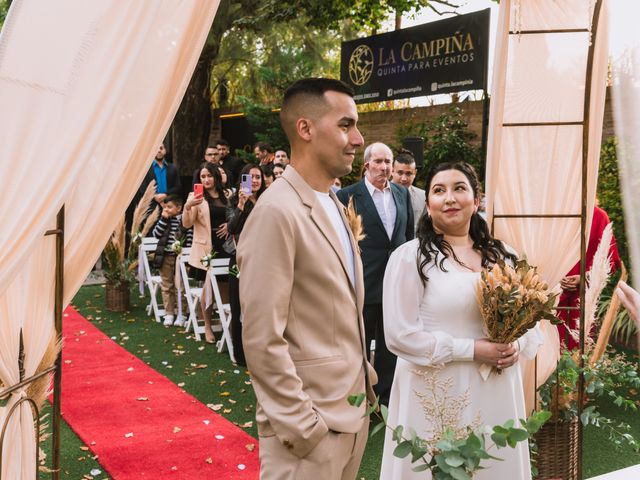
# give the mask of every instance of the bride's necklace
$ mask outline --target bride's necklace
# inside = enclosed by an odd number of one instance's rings
[[[475,263],[476,258],[474,258],[475,251],[472,243],[467,245],[461,246],[453,246],[451,247],[456,256],[452,260],[461,267],[467,270],[474,272],[477,270],[473,268],[474,267],[469,265]]]

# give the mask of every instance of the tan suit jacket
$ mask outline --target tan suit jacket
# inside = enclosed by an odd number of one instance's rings
[[[409,189],[412,205],[414,216],[414,224],[415,232],[417,232],[418,223],[426,207],[426,191],[415,186],[411,185]]]
[[[191,250],[188,263],[193,266],[200,269],[207,270],[201,263],[200,259],[211,252],[212,248],[211,229],[211,223],[208,203],[205,199],[200,205],[192,206],[189,210],[184,209],[182,216],[182,222],[184,227],[189,228],[193,227],[193,238]],[[188,201],[193,197],[193,193],[189,193]]]
[[[344,250],[330,219],[314,192],[290,165],[279,180],[273,183],[258,201],[244,228],[237,250],[240,275],[240,297],[243,315],[243,341],[246,358],[257,399],[257,419],[259,435],[264,437],[276,435],[282,444],[299,457],[305,457],[330,430],[347,433],[359,432],[363,424],[364,404],[358,408],[348,405],[348,395],[365,392],[372,394],[370,386],[376,381],[375,372],[366,360],[362,311],[364,288],[361,260],[355,255],[355,289],[349,278]],[[357,251],[353,236],[348,228],[353,251]],[[332,192],[331,197],[343,213],[343,208]]]

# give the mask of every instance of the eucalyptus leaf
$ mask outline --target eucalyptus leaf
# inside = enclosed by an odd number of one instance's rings
[[[399,443],[394,450],[393,455],[399,458],[404,458],[410,454],[412,449],[412,445],[410,441],[406,440]]]

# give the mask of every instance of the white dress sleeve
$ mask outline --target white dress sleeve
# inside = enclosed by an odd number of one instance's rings
[[[539,325],[539,324],[534,327],[518,338],[517,342],[519,346],[520,355],[528,359],[533,359],[535,356],[540,345],[545,341]]]
[[[424,286],[418,273],[416,258],[418,242],[413,240],[396,249],[390,258],[385,271],[383,287],[383,320],[386,343],[389,350],[398,356],[410,362],[424,366],[437,365],[453,361],[472,361],[474,353],[474,338],[455,338],[442,331],[425,331],[419,315],[421,303],[428,285]]]

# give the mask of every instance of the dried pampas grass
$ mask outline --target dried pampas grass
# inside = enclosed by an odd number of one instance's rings
[[[585,321],[585,346],[589,351],[593,346],[594,342],[590,335],[595,321],[597,306],[602,291],[607,284],[611,273],[610,251],[610,247],[613,236],[611,223],[605,227],[593,260],[591,269],[587,274],[587,285],[585,295],[584,315]],[[578,328],[569,330],[571,335],[574,340],[579,341],[580,336],[579,325]]]
[[[27,389],[27,396],[33,399],[38,407],[40,409],[52,391],[52,386],[51,379],[53,373],[41,377],[30,384]],[[54,330],[51,337],[47,348],[35,372],[36,375],[50,367],[53,366],[62,347],[62,341]]]
[[[130,236],[134,238],[138,230],[138,229],[145,219],[154,196],[156,193],[156,181],[152,180],[147,187],[143,195],[134,210]]]
[[[142,237],[145,237],[158,220],[160,216],[161,212],[160,208],[155,208],[151,214],[147,217],[142,228],[140,232]]]

